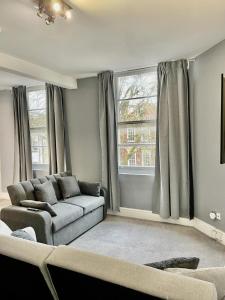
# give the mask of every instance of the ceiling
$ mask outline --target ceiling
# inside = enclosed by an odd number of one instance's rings
[[[12,88],[13,86],[24,85],[28,87],[37,86],[43,85],[45,83],[35,80],[22,76],[18,74],[12,73],[4,70],[0,70],[0,90],[3,90]]]
[[[189,58],[195,56],[221,41],[225,38],[225,0],[117,0],[70,0],[74,8],[72,20],[68,21],[59,18],[54,25],[46,26],[43,20],[37,17],[31,0],[0,0],[0,26],[2,30],[0,34],[0,51],[70,76],[83,77],[108,69],[118,71],[155,65],[160,61],[181,58]]]

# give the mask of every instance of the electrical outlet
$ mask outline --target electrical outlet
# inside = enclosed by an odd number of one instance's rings
[[[217,220],[221,220],[221,213],[217,212],[216,214],[216,218]]]
[[[216,212],[213,212],[213,211],[209,213],[209,215],[210,219],[214,220],[218,219],[217,218]]]

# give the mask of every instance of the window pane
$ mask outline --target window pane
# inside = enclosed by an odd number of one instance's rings
[[[156,118],[157,103],[157,99],[158,98],[154,97],[153,98],[149,98],[130,100],[123,100],[118,102],[118,120],[119,122],[130,121],[151,120],[155,120]]]
[[[123,125],[119,124],[118,127],[118,144],[126,144],[139,143],[137,144],[144,143],[149,143],[147,144],[154,143],[155,145],[156,137],[156,129],[155,124],[147,123],[147,124]]]
[[[143,73],[135,75],[124,76],[118,78],[118,87],[117,85],[118,96],[117,94],[118,99],[125,99],[141,97],[156,96],[157,92],[157,76],[156,72],[151,72],[147,73]]]
[[[46,99],[45,90],[40,90],[36,91],[33,91],[28,93],[28,102],[29,110],[37,109],[41,109],[46,107]]]
[[[34,128],[36,129],[31,129],[31,145],[34,146],[48,146],[47,135],[47,131],[45,127],[45,129],[37,128],[38,129]]]
[[[124,146],[119,146],[119,166],[123,167],[127,166],[140,167],[154,167],[155,165],[155,144],[151,145],[144,145]]]
[[[30,127],[32,128],[39,127],[46,127],[46,121],[47,123],[46,116],[46,111],[44,110],[37,110],[33,111],[30,111],[29,114]]]
[[[32,163],[35,164],[48,164],[48,148],[46,147],[32,147]]]

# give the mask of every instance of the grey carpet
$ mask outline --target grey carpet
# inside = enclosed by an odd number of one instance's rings
[[[176,225],[131,219],[112,216],[108,216],[106,220],[102,222],[74,241],[70,245],[74,247],[108,256],[110,256],[141,264],[153,262],[168,259],[174,257],[187,256],[185,257],[195,256],[200,258],[200,267],[225,266],[225,247],[217,242],[209,238],[203,234],[192,228]]]

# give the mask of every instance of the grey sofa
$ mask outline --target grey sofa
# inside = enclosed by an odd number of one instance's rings
[[[8,190],[12,205],[1,210],[1,219],[13,230],[19,229],[29,226],[33,227],[36,233],[38,242],[53,245],[67,244],[104,219],[106,214],[105,195],[105,191],[102,189],[99,197],[87,195],[81,195],[62,200],[58,183],[57,182],[57,178],[66,176],[71,174],[63,173],[51,175],[45,177],[37,178],[15,184],[8,187]],[[46,211],[31,211],[24,207],[20,206],[20,200],[35,200],[33,184],[45,183],[48,179],[51,181],[55,190],[58,202],[52,206],[57,214],[57,216],[53,217]]]

